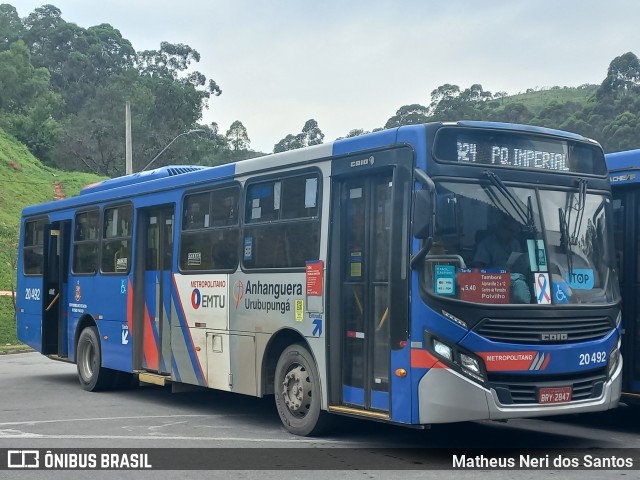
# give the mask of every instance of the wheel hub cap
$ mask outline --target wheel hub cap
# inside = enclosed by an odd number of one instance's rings
[[[283,396],[285,404],[291,413],[299,417],[303,417],[309,411],[311,396],[311,384],[309,378],[308,373],[304,367],[300,365],[296,365],[286,374],[283,383]]]

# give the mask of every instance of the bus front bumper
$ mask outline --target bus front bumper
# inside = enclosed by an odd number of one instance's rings
[[[558,404],[528,404],[504,405],[500,403],[495,390],[483,387],[460,374],[447,368],[437,368],[429,370],[420,381],[418,386],[419,416],[420,424],[429,424],[481,420],[499,420],[601,411],[616,407],[620,398],[622,381],[622,358],[620,360],[614,374],[605,384],[601,395],[597,398]]]

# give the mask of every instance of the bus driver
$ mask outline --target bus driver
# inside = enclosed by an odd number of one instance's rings
[[[496,231],[490,234],[479,243],[474,258],[474,264],[480,268],[495,268],[509,271],[511,280],[511,303],[526,304],[531,303],[531,292],[527,283],[525,274],[512,272],[514,265],[516,270],[527,270],[522,263],[523,257],[518,238],[518,224],[506,215],[502,215],[498,223]]]

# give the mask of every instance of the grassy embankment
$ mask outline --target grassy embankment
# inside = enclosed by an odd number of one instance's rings
[[[55,200],[55,185],[58,181],[66,197],[77,195],[82,187],[102,179],[95,175],[83,173],[61,171],[45,166],[31,154],[25,146],[0,129],[0,290],[7,291],[15,289],[17,252],[21,211],[26,206]],[[20,348],[20,344],[16,338],[14,310],[11,296],[0,296],[0,352]]]

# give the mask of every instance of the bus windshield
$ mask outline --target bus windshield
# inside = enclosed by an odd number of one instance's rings
[[[570,304],[609,304],[617,300],[619,295],[612,254],[611,232],[607,229],[606,217],[612,215],[610,198],[604,195],[586,192],[586,183],[580,182],[580,188],[569,190],[506,186],[496,175],[487,172],[490,181],[472,182],[437,182],[437,214],[433,245],[424,262],[425,285],[429,294],[439,297],[484,304],[533,304],[537,305]]]

